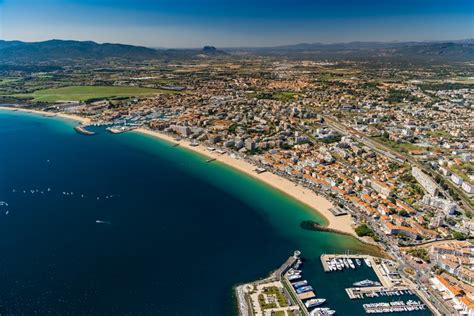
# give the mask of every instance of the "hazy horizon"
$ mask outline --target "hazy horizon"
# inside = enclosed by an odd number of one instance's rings
[[[254,1],[246,0],[230,3],[214,0],[140,0],[136,1],[128,0],[26,0],[22,1],[0,0],[0,38],[7,40],[18,40],[32,42],[53,39],[90,40],[102,43],[120,43],[162,48],[194,48],[210,45],[218,47],[262,47],[309,43],[438,41],[474,38],[474,6],[471,1],[417,0],[384,1],[366,0],[359,1],[339,0],[332,1],[322,0],[311,1],[295,0]]]
[[[356,41],[334,42],[308,42],[288,43],[284,43],[276,45],[266,46],[248,46],[244,45],[240,46],[218,46],[211,43],[203,44],[202,46],[186,47],[177,47],[149,46],[137,44],[122,42],[111,42],[103,41],[105,42],[83,39],[59,38],[52,38],[43,40],[33,41],[24,41],[16,39],[8,39],[0,38],[0,40],[9,41],[19,41],[27,43],[34,43],[52,41],[56,40],[63,41],[93,42],[100,44],[116,44],[125,45],[140,46],[155,49],[200,49],[206,46],[212,46],[220,49],[259,48],[267,48],[283,46],[302,45],[306,44],[310,45],[314,44],[331,45],[339,44],[362,43],[407,43],[411,42],[422,43],[424,42],[429,43],[439,42],[441,43],[456,42],[466,40],[474,40],[474,38],[444,39],[446,40],[431,40],[409,41],[399,41],[395,40],[391,41]]]

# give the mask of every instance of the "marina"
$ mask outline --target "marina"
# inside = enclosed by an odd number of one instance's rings
[[[322,310],[320,309],[316,310],[316,307],[322,305],[326,302],[326,298],[317,297],[316,292],[307,280],[303,280],[295,282],[290,282],[293,280],[297,280],[302,278],[302,269],[303,263],[299,256],[301,254],[297,251],[295,251],[296,261],[283,275],[283,282],[286,284],[291,296],[296,298],[296,302],[300,307],[303,315],[330,315],[335,314],[335,311],[329,308]]]
[[[290,315],[305,315],[309,316],[322,315],[337,315],[337,310],[331,307],[332,298],[321,294],[328,284],[313,282],[304,277],[306,264],[299,251],[295,251],[293,256],[288,259],[284,264],[267,278],[237,287],[236,291],[239,298],[240,315],[273,315],[278,311],[285,311]],[[340,289],[341,293],[345,291],[350,301],[357,301],[364,314],[375,314],[408,312],[423,315],[426,311],[426,306],[409,286],[401,284],[397,285],[383,286],[382,282],[386,284],[392,284],[389,279],[385,280],[383,265],[390,265],[390,260],[366,255],[352,254],[336,254],[328,255],[321,255],[321,262],[326,264],[326,272],[334,271],[342,271],[334,275],[350,273],[351,287]],[[270,286],[278,288],[280,292],[287,300],[287,305],[272,305],[269,309],[265,302],[275,302],[275,298],[268,297],[264,294]],[[376,270],[380,270],[381,279],[377,279]],[[361,279],[357,281],[352,281],[360,274]],[[335,270],[329,268],[337,263]]]
[[[356,275],[358,270],[365,269],[372,270],[376,279],[372,278],[368,278],[353,282],[351,287],[345,288],[345,292],[351,300],[377,300],[385,298],[393,298],[398,297],[398,301],[392,302],[384,302],[366,303],[362,305],[366,314],[424,311],[427,305],[413,298],[417,297],[416,291],[410,287],[409,283],[405,283],[398,273],[397,266],[394,262],[390,260],[366,255],[352,254],[323,254],[320,258],[323,268],[326,273],[335,272],[340,273],[346,270],[353,270]],[[404,298],[408,298],[405,304]]]
[[[118,125],[114,126],[108,127],[105,129],[113,134],[118,134],[133,130],[134,129],[137,127],[133,126],[125,126]]]
[[[307,280],[302,280],[303,267],[303,263],[300,257],[301,252],[296,250],[292,256],[279,268],[267,278],[262,280],[247,284],[241,285],[236,288],[236,292],[239,302],[239,314],[244,315],[272,315],[272,313],[278,311],[288,312],[298,311],[299,313],[290,315],[315,315],[334,315],[336,311],[328,307],[319,307],[326,303],[326,298],[317,297],[316,292],[313,287]],[[275,302],[274,298],[265,296],[265,288],[268,292],[270,287],[278,290],[278,293],[286,298],[286,303],[274,304],[270,309],[265,302]],[[272,293],[276,293],[274,289]]]

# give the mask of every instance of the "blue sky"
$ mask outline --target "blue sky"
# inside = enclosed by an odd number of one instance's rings
[[[219,47],[242,46],[268,46],[307,42],[383,41],[430,40],[443,40],[469,38],[474,38],[474,0],[256,0],[50,0],[0,0],[0,38],[33,41],[55,38],[129,43],[157,47],[199,47],[205,45],[214,45]]]

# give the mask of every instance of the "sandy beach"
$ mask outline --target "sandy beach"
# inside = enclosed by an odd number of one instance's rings
[[[156,131],[152,131],[144,128],[139,128],[134,131],[164,140],[174,144],[178,144],[187,149],[216,160],[251,176],[259,180],[288,195],[311,208],[324,217],[328,223],[327,227],[357,237],[352,226],[352,221],[350,216],[335,216],[328,210],[334,206],[329,200],[311,190],[295,184],[289,180],[270,172],[266,172],[258,174],[254,171],[256,167],[248,162],[226,154],[220,154],[216,152],[212,152],[201,146],[191,146],[190,140],[177,140],[170,136]],[[5,107],[0,106],[0,110],[17,111],[32,113],[44,116],[55,116],[79,122],[84,125],[91,122],[90,118],[86,118],[76,115],[61,113],[54,113],[42,111],[19,108]]]
[[[357,237],[353,228],[350,216],[341,216],[337,217],[332,214],[329,210],[333,205],[329,200],[311,190],[295,184],[289,180],[270,172],[266,172],[258,174],[254,170],[257,168],[253,165],[236,157],[232,157],[227,154],[220,154],[216,152],[212,152],[201,146],[191,146],[191,142],[187,140],[177,140],[170,136],[159,132],[149,130],[144,128],[141,128],[134,131],[162,139],[171,143],[180,145],[180,146],[208,157],[213,158],[220,162],[232,167],[263,182],[305,204],[324,217],[328,223],[327,227],[338,231],[350,234]]]
[[[0,106],[0,110],[15,111],[37,114],[42,116],[51,117],[58,117],[79,122],[82,124],[87,124],[91,122],[90,118],[86,118],[76,115],[72,114],[60,113],[55,113],[37,110],[34,110],[16,107],[10,107]]]

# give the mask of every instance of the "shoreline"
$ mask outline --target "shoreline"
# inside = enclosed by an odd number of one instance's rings
[[[153,137],[174,144],[178,144],[186,149],[222,163],[266,184],[305,205],[322,217],[326,222],[324,226],[334,231],[349,235],[364,243],[368,242],[358,237],[352,225],[352,220],[350,215],[336,217],[328,210],[335,206],[327,199],[311,190],[298,185],[285,178],[267,171],[260,174],[254,171],[257,167],[246,161],[233,157],[228,154],[221,154],[209,151],[201,145],[197,146],[191,146],[191,142],[187,140],[177,140],[170,136],[161,132],[151,130],[144,128],[139,128],[132,131]],[[86,124],[91,123],[91,119],[76,115],[57,112],[49,112],[38,110],[34,110],[16,107],[10,107],[0,106],[0,110],[16,111],[40,115],[47,117],[58,117],[79,122],[81,124]]]
[[[231,156],[227,154],[221,154],[209,151],[201,145],[197,146],[191,146],[191,142],[187,140],[177,140],[166,134],[157,131],[153,131],[145,128],[138,128],[133,131],[163,140],[173,144],[177,144],[181,147],[222,163],[228,166],[246,174],[264,183],[294,199],[306,205],[323,218],[326,222],[325,227],[346,234],[350,235],[365,243],[367,242],[357,236],[352,226],[351,215],[336,217],[328,210],[334,206],[329,200],[311,190],[298,185],[287,179],[268,171],[260,174],[254,171],[257,167],[243,160]]]
[[[76,121],[82,124],[87,124],[91,123],[91,119],[72,114],[68,114],[60,112],[50,112],[38,110],[16,107],[12,107],[0,106],[0,110],[3,110],[15,112],[15,111],[34,114],[40,115],[46,117],[57,117],[66,119]]]

